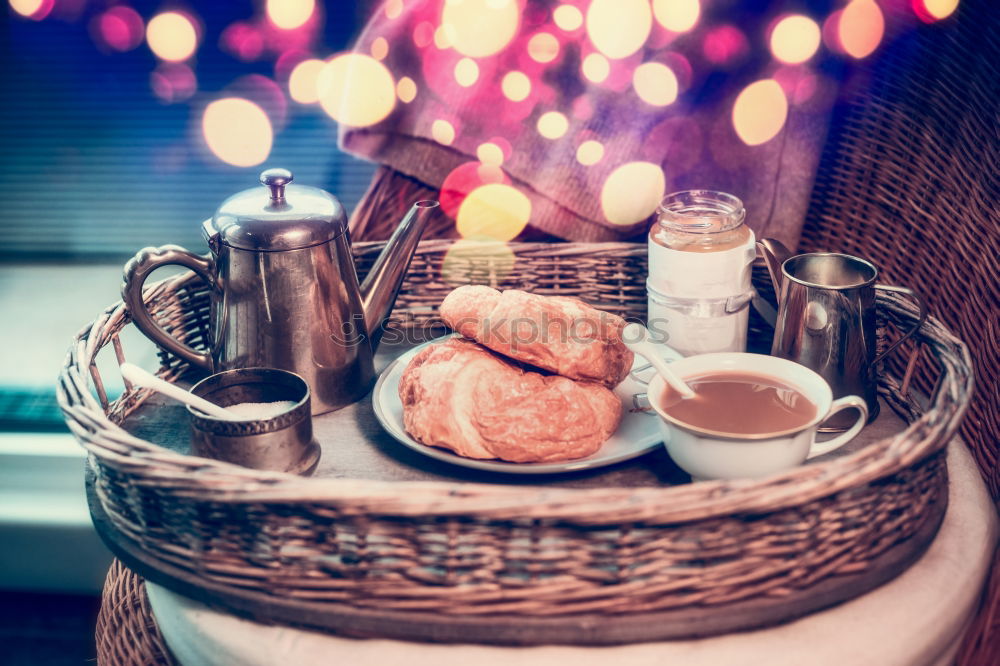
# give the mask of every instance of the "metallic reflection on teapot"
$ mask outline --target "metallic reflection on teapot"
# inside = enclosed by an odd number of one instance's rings
[[[313,415],[338,409],[363,397],[374,381],[374,350],[428,218],[439,208],[436,201],[418,201],[402,220],[361,285],[358,281],[344,209],[334,196],[318,188],[291,185],[292,173],[283,169],[269,169],[259,176],[263,186],[232,195],[202,227],[212,254],[201,256],[174,245],[143,249],[125,266],[122,295],[137,327],[158,346],[209,372],[252,367],[278,368],[300,374],[311,387]],[[209,352],[199,352],[170,334],[149,315],[142,298],[143,283],[154,269],[169,264],[178,264],[194,271],[211,286],[211,304]]]

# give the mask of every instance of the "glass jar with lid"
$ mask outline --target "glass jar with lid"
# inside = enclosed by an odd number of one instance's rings
[[[651,242],[674,250],[690,252],[717,252],[743,246],[754,233],[744,224],[745,212],[741,199],[729,194],[705,190],[690,190],[671,194],[664,198],[658,210],[658,218],[650,233]]]
[[[649,329],[654,336],[685,355],[718,351],[745,351],[748,308],[752,293],[750,272],[755,253],[755,238],[753,232],[745,223],[745,210],[740,199],[730,194],[707,190],[689,190],[668,195],[659,206],[657,221],[650,230],[647,290],[649,301]]]

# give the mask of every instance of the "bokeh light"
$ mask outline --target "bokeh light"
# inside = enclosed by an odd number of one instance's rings
[[[960,0],[912,0],[912,7],[917,16],[923,21],[929,23],[947,18],[957,9]]]
[[[462,56],[450,49],[442,49],[432,46],[423,50],[418,60],[420,69],[415,71],[408,66],[404,69],[415,79],[420,82],[421,87],[435,92],[439,99],[450,99],[458,92],[455,77],[455,66]],[[404,71],[403,67],[399,67],[400,71]]]
[[[464,238],[487,239],[498,241],[508,241],[513,239],[527,226],[531,213],[531,203],[527,196],[510,185],[495,183],[480,186],[470,192],[462,202],[457,213],[456,224],[459,234]]]
[[[692,29],[698,21],[700,14],[700,7],[699,0],[653,0],[653,13],[658,23],[668,30],[678,33],[686,32]]]
[[[878,5],[872,0],[853,0],[844,7],[840,14],[837,26],[837,37],[842,50],[852,57],[860,59],[870,55],[878,46],[884,34],[884,17]]]
[[[289,48],[281,53],[274,62],[274,71],[275,77],[287,81],[291,75],[291,73],[298,64],[306,60],[315,59],[311,52],[294,48]]]
[[[202,120],[202,129],[204,138],[212,153],[225,163],[241,167],[255,166],[265,161],[270,153],[273,139],[273,133],[270,121],[264,111],[257,105],[245,99],[233,97],[213,101],[205,108]]]
[[[520,11],[516,0],[446,0],[441,17],[441,25],[451,45],[461,54],[475,58],[489,56],[499,52],[511,41],[519,27]]]
[[[812,100],[819,88],[819,81],[818,76],[805,68],[790,66],[778,68],[772,76],[781,86],[790,104],[795,105],[802,105]]]
[[[433,24],[428,21],[422,21],[417,24],[413,31],[413,43],[419,48],[423,48],[429,45],[433,40],[435,29]]]
[[[232,54],[241,60],[247,62],[256,60],[262,55],[264,48],[264,38],[257,26],[246,22],[234,22],[225,28],[220,37],[220,46],[226,51]]]
[[[531,91],[531,81],[523,72],[517,71],[511,71],[506,74],[502,80],[501,87],[504,96],[510,100],[516,102],[522,101],[528,97]]]
[[[581,67],[584,77],[594,83],[600,83],[606,80],[610,73],[610,63],[604,56],[599,53],[591,53],[584,58]]]
[[[683,91],[689,87],[692,83],[694,75],[694,70],[689,60],[682,54],[675,52],[661,54],[660,59],[664,64],[670,68],[677,80],[679,91]]]
[[[42,20],[48,16],[54,6],[54,0],[9,0],[10,5],[14,12],[23,17],[38,21]]]
[[[192,56],[197,48],[198,36],[196,28],[192,21],[186,16],[178,12],[164,12],[153,17],[149,22],[146,29],[146,38],[150,48],[156,56],[163,60],[171,62],[180,62],[186,60]]]
[[[408,104],[414,100],[417,94],[417,87],[415,81],[409,77],[404,76],[398,81],[396,88],[396,92],[400,100],[401,101]]]
[[[665,188],[665,178],[660,166],[649,162],[636,161],[623,164],[612,171],[603,184],[600,197],[602,210],[606,219],[615,225],[630,225],[643,221],[653,213],[663,197]]]
[[[454,70],[454,76],[459,85],[466,87],[472,86],[479,79],[479,68],[476,62],[470,58],[462,58],[456,64]]]
[[[516,257],[511,247],[503,241],[483,239],[462,238],[453,242],[443,257],[440,273],[442,280],[451,285],[482,284],[497,284],[511,273],[516,263]]]
[[[150,75],[150,86],[155,96],[163,102],[168,104],[186,101],[192,97],[197,90],[197,79],[192,69],[184,63],[168,63],[160,64]]]
[[[477,147],[476,155],[481,163],[498,167],[501,166],[504,160],[504,151],[500,146],[492,142],[486,142]]]
[[[457,218],[459,207],[469,193],[479,187],[486,184],[509,184],[510,180],[502,169],[496,166],[477,162],[467,162],[452,170],[445,178],[441,186],[438,198],[440,202],[442,212],[453,220]]]
[[[347,53],[335,57],[324,65],[317,78],[317,87],[320,103],[325,112],[339,123],[354,127],[365,127],[378,123],[388,116],[395,107],[396,97],[395,81],[389,71],[382,63],[367,55],[355,53]]]
[[[451,145],[455,138],[456,132],[453,124],[445,119],[435,119],[431,126],[431,134],[433,139],[443,145]]]
[[[554,140],[562,137],[568,131],[568,120],[564,114],[556,111],[549,111],[541,115],[538,120],[537,125],[538,132],[545,138]]]
[[[504,160],[509,159],[513,153],[513,146],[508,140],[500,136],[492,136],[489,141],[499,147],[502,152]]]
[[[440,50],[450,49],[453,45],[453,41],[452,36],[455,31],[454,28],[451,24],[442,24],[434,31],[433,38],[434,45]]]
[[[569,4],[564,4],[557,6],[553,12],[553,20],[557,27],[565,31],[570,32],[577,30],[583,25],[583,15],[577,7]]]
[[[387,18],[392,19],[398,18],[402,14],[404,7],[403,0],[388,0],[385,5],[384,10]]]
[[[96,17],[93,27],[95,33],[101,44],[114,51],[123,52],[134,49],[141,44],[145,33],[145,27],[142,17],[133,9],[124,5],[119,5],[110,8]]]
[[[762,144],[772,139],[781,131],[787,117],[788,103],[785,95],[779,83],[773,79],[763,79],[750,84],[740,92],[733,107],[732,120],[736,133],[745,144],[753,146]]]
[[[11,7],[15,12],[24,17],[29,17],[36,12],[42,7],[43,0],[8,0]]]
[[[288,111],[288,101],[281,86],[272,79],[260,74],[248,74],[236,79],[227,86],[225,93],[227,97],[237,97],[251,101],[263,110],[267,116],[275,133],[279,132],[286,124]]]
[[[290,75],[288,84],[289,94],[294,101],[304,104],[311,104],[319,101],[318,82],[319,75],[326,63],[322,60],[316,59],[308,59],[300,62],[294,67]]]
[[[713,28],[706,33],[703,40],[703,52],[706,59],[713,64],[725,66],[730,65],[744,56],[749,51],[749,43],[743,32],[733,25],[724,24]]]
[[[266,13],[272,24],[283,30],[293,30],[305,24],[313,14],[315,7],[315,0],[266,0]]]
[[[646,62],[635,69],[633,76],[633,86],[636,93],[644,102],[654,106],[666,106],[673,103],[677,97],[679,88],[677,79],[672,70],[664,64],[656,62]]]
[[[384,15],[394,20],[408,11],[419,12],[412,40],[426,48],[434,39],[448,47],[449,65],[439,68],[453,91],[479,84],[483,96],[496,93],[496,67],[520,67],[502,77],[500,89],[507,100],[520,103],[529,132],[534,119],[539,135],[554,141],[568,136],[571,113],[573,130],[562,149],[575,150],[574,159],[583,166],[603,165],[588,174],[593,177],[622,158],[580,130],[595,113],[592,99],[598,99],[595,123],[601,121],[601,95],[612,96],[612,82],[623,76],[642,103],[658,107],[673,105],[691,80],[667,58],[681,56],[657,50],[655,62],[642,62],[642,48],[652,53],[651,34],[679,33],[700,29],[679,41],[704,77],[713,67],[697,61],[700,48],[709,64],[729,65],[749,51],[748,33],[757,45],[763,31],[741,32],[744,28],[701,19],[701,11],[716,10],[693,0],[553,0],[522,18],[520,0],[440,0],[434,4],[388,0],[383,6]],[[388,57],[390,41],[378,36],[366,54],[342,54],[325,63],[301,51],[277,79],[286,79],[289,97],[302,104],[321,102],[325,111],[340,124],[358,127],[372,126],[390,116],[397,103],[411,103],[417,96],[417,83],[409,77],[396,78],[380,61]],[[746,86],[732,102],[731,123],[740,140],[751,147],[773,140],[787,124],[789,107],[814,100],[821,82],[813,68],[794,67],[815,58],[822,38],[816,21],[803,15],[778,15],[767,38],[774,61],[761,76],[774,76]],[[160,63],[148,79],[157,98],[169,104],[189,99],[199,91],[192,58],[200,51],[203,27],[195,16],[179,10],[157,12],[148,23],[129,5],[102,3],[93,9],[92,29],[100,44],[118,52],[133,49],[145,38]],[[838,49],[856,59],[871,55],[886,37],[886,22],[900,6],[909,6],[923,21],[941,20],[954,14],[960,0],[845,0],[828,28]],[[229,51],[244,61],[316,45],[273,43],[275,31],[268,22],[285,31],[299,28],[322,13],[315,0],[264,0],[266,20],[259,16],[239,24],[241,37]],[[251,125],[264,113],[266,149],[258,142],[244,152],[268,152],[280,125],[257,98],[227,89],[224,99],[205,107],[202,128],[211,151],[228,164],[257,164],[246,157],[231,158],[230,141],[210,124],[221,113]],[[509,151],[492,139],[471,141],[472,131],[449,116],[444,105],[424,123],[434,120],[429,135],[445,146],[458,141],[463,152],[474,152],[482,165],[498,167],[510,160]],[[611,177],[628,167],[664,177],[657,158],[642,149],[625,159],[648,160],[618,167],[600,192],[606,216],[618,225],[635,216],[620,214]],[[555,83],[569,71],[534,66],[568,58],[573,63],[578,52],[583,82],[602,84],[603,91],[584,91],[578,86],[563,93]],[[35,18],[49,13],[54,0],[8,0],[14,13]],[[432,85],[421,83],[421,96],[449,98]],[[511,45],[523,22],[525,30],[510,53],[491,58]],[[397,21],[402,41],[410,41],[412,27]],[[90,6],[82,0],[71,0],[68,5]],[[622,103],[639,104],[634,98],[624,97]],[[394,58],[402,53],[392,41]],[[728,132],[724,116],[719,127]],[[755,46],[754,55],[767,56]],[[576,38],[564,33],[578,31]]]
[[[372,41],[370,49],[371,56],[380,61],[388,55],[389,48],[388,41],[383,37],[378,37]]]
[[[595,47],[608,58],[617,59],[625,58],[639,50],[648,38],[652,25],[652,15],[648,0],[592,0],[586,15],[586,27],[588,36]]]
[[[545,32],[536,33],[528,42],[527,49],[530,57],[534,60],[541,63],[548,63],[554,60],[558,56],[559,50],[559,42],[552,34]]]
[[[579,163],[585,166],[591,166],[600,162],[604,155],[604,145],[595,140],[588,140],[581,143],[576,152],[576,158]]]
[[[798,15],[791,15],[783,18],[776,24],[771,34],[770,41],[771,50],[776,59],[788,64],[795,64],[802,63],[810,59],[817,52],[821,39],[821,34],[819,25],[809,17]]]

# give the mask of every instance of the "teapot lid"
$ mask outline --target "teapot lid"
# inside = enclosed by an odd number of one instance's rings
[[[346,215],[342,206],[334,196],[319,188],[289,184],[293,179],[293,174],[285,169],[276,168],[263,171],[260,176],[261,187],[249,189],[238,193],[225,200],[205,227],[211,244],[215,235],[218,242],[235,248],[258,251],[283,251],[303,248],[327,242],[344,233],[347,227]]]

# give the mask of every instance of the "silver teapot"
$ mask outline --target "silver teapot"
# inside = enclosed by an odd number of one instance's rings
[[[259,176],[263,186],[230,196],[201,228],[212,253],[200,256],[175,245],[141,249],[125,266],[122,297],[137,327],[156,345],[209,372],[251,367],[277,368],[294,372],[306,379],[313,393],[312,414],[319,414],[338,409],[363,397],[375,378],[373,355],[400,285],[429,216],[438,208],[438,201],[418,201],[404,217],[360,287],[350,246],[346,215],[340,202],[325,190],[290,184],[294,176],[285,169],[268,169]],[[207,352],[198,351],[173,337],[149,314],[142,297],[143,285],[152,270],[171,263],[190,268],[211,286],[210,338]]]

